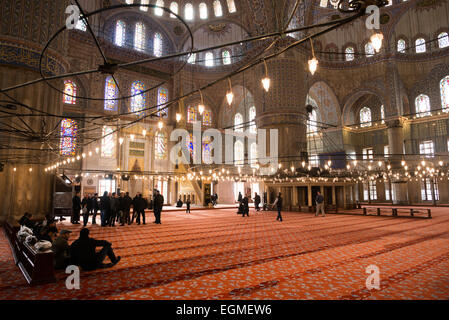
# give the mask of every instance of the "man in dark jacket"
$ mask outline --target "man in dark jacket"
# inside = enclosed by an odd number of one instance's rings
[[[119,201],[115,192],[113,192],[110,200],[111,208],[111,214],[108,222],[110,226],[114,227],[115,225],[116,218],[118,214],[119,208]]]
[[[77,192],[73,198],[72,201],[72,214],[71,223],[74,224],[79,224],[81,205],[81,200],[79,194],[79,192]]]
[[[108,197],[108,193],[106,190],[100,200],[101,220],[101,226],[106,228],[110,213],[110,198]]]
[[[241,203],[242,205],[243,214],[242,217],[245,217],[245,215],[249,217],[249,201],[248,196],[244,195],[246,196],[243,198]]]
[[[146,224],[145,209],[146,209],[148,205],[147,201],[143,198],[141,192],[140,194],[139,192],[138,197],[136,200],[137,207],[136,209],[137,213],[137,217],[136,221],[139,226],[140,224],[140,218],[142,214],[142,221],[144,225]]]
[[[239,192],[238,197],[238,201],[239,205],[237,214],[238,213],[239,214],[243,214],[243,207],[242,203],[243,197],[241,193],[242,192]]]
[[[65,269],[70,263],[70,247],[68,243],[69,237],[71,231],[67,230],[61,230],[59,236],[53,241],[52,248],[53,252],[54,250],[55,269]]]
[[[80,232],[80,237],[72,243],[70,250],[71,260],[72,264],[80,266],[84,270],[94,270],[98,268],[102,268],[111,267],[117,264],[121,260],[120,256],[116,257],[112,248],[112,244],[110,242],[103,240],[96,240],[89,237],[89,229],[83,228]],[[109,264],[104,264],[103,261],[107,255],[112,262]],[[103,247],[100,251],[96,253],[96,247]]]
[[[133,198],[132,202],[133,210],[131,222],[130,224],[134,223],[134,219],[135,220],[137,216],[138,200],[138,194],[135,194],[137,195]]]
[[[256,192],[255,194],[254,202],[255,206],[255,209],[256,211],[260,211],[260,207],[259,207],[261,200],[260,194],[259,196]]]
[[[276,206],[278,213],[277,219],[275,220],[282,222],[283,220],[281,214],[281,212],[283,204],[283,200],[281,196],[281,193],[279,193],[279,194],[274,203],[273,202],[273,207]]]
[[[98,195],[99,194],[95,193],[94,197],[91,198],[92,216],[92,224],[96,224],[96,216],[99,209],[99,202]]]
[[[160,193],[157,189],[154,201],[154,208],[155,222],[153,223],[160,224],[161,224],[161,215],[164,203],[164,198]]]
[[[89,214],[92,209],[90,206],[90,196],[87,194],[85,194],[82,201],[81,206],[82,204],[83,222],[84,227],[86,227],[87,224],[89,219]]]
[[[23,225],[33,230],[35,227],[35,223],[31,221],[32,214],[27,212],[26,212],[23,217],[19,220],[19,223],[22,227]]]

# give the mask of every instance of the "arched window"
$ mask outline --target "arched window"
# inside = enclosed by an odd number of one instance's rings
[[[188,63],[191,64],[195,64],[196,62],[196,53],[192,53],[189,57],[188,59]]]
[[[405,40],[401,39],[399,41],[398,39],[397,47],[397,51],[400,53],[405,53],[406,48],[406,44]]]
[[[116,24],[115,40],[115,44],[118,46],[122,46],[125,44],[126,34],[126,25],[124,21],[120,20],[118,20]]]
[[[244,145],[242,141],[239,140],[235,142],[234,149],[234,164],[237,166],[243,166],[244,164]]]
[[[165,6],[164,5],[164,1],[162,0],[157,0],[155,4],[156,6],[161,7],[161,8],[154,8],[154,12],[156,16],[162,16],[164,11],[163,9],[160,9]]]
[[[236,8],[234,0],[227,0],[228,9],[230,13],[233,13],[237,11]]]
[[[156,33],[154,36],[154,45],[153,52],[154,56],[159,57],[161,57],[163,52],[163,45],[162,36],[160,33]]]
[[[312,134],[318,133],[316,132],[318,131],[317,124],[317,120],[318,120],[316,108],[313,108],[311,113],[307,122],[307,133]]]
[[[205,137],[203,140],[202,147],[203,147],[202,154],[202,159],[203,163],[208,164],[212,164],[212,157],[211,146],[211,142],[209,137]]]
[[[113,99],[117,99],[118,97],[118,89],[116,84],[112,76],[108,76],[106,79],[105,86],[105,99],[104,108],[105,110],[116,111],[117,109],[118,101],[116,100],[110,100]]]
[[[214,13],[216,17],[221,17],[223,15],[222,10],[222,6],[220,0],[215,0],[213,3]]]
[[[167,107],[166,104],[168,100],[168,93],[166,89],[164,88],[159,88],[158,91],[158,97],[157,102],[158,110],[158,116],[165,118],[169,117],[168,116],[167,110],[168,109],[164,109]],[[162,111],[159,111],[161,109],[165,110]]]
[[[143,51],[145,47],[145,25],[142,23],[140,22],[136,24],[134,39],[134,48],[139,51]]]
[[[133,4],[133,1],[135,0],[126,0],[126,4]]]
[[[239,113],[237,113],[234,118],[234,131],[239,132],[241,132],[245,131],[243,129],[242,123],[243,125],[243,116]]]
[[[449,112],[449,76],[447,76],[441,80],[440,85],[440,89],[442,105],[442,110],[445,112]]]
[[[373,45],[372,46],[371,42],[369,42],[365,44],[365,53],[367,57],[372,57],[374,55],[375,51]]]
[[[384,105],[381,105],[380,111],[381,113],[381,120],[382,120],[381,122],[382,124],[385,123],[385,109]]]
[[[249,109],[249,113],[250,129],[250,133],[255,134],[257,134],[257,127],[255,122],[256,116],[256,107],[254,106]]]
[[[207,52],[205,55],[205,64],[207,67],[211,67],[214,66],[214,54],[211,52]]]
[[[200,3],[199,7],[200,15],[200,19],[207,19],[208,17],[208,12],[207,5],[204,3]]]
[[[70,156],[75,155],[77,136],[78,125],[74,120],[65,118],[61,122],[61,126],[60,137],[61,137],[60,144],[60,154],[63,156]]]
[[[140,10],[143,11],[147,12],[148,10],[148,6],[140,6]],[[149,3],[149,0],[141,0],[141,4],[146,5],[150,4]]]
[[[112,132],[114,131],[111,127],[105,126],[104,125],[102,132],[102,136],[103,138],[101,142],[101,156],[105,158],[113,158],[115,153],[115,134]]]
[[[439,48],[444,48],[449,46],[449,38],[448,33],[444,32],[439,34],[438,39]]]
[[[231,63],[231,55],[229,51],[228,50],[224,50],[222,53],[223,64],[226,65],[232,64]]]
[[[250,161],[251,167],[255,168],[257,166],[258,158],[258,153],[257,142],[256,144],[255,142],[251,144],[250,149]]]
[[[76,85],[73,81],[69,80],[65,80],[64,83],[64,95],[63,100],[65,104],[69,104],[74,105],[76,104],[77,86]]]
[[[204,126],[210,126],[212,125],[211,112],[212,111],[206,110],[203,113],[203,122],[202,122]]]
[[[145,93],[141,93],[145,91],[145,86],[143,82],[139,81],[136,81],[132,83],[131,88],[131,96],[132,94],[131,103],[131,112],[135,112],[137,116],[141,116],[143,114],[140,111],[144,109],[146,104],[146,95]]]
[[[416,53],[422,53],[426,52],[426,46],[425,39],[421,38],[418,38],[415,43],[416,49]]]
[[[194,18],[194,12],[193,5],[191,3],[187,3],[185,6],[185,11],[184,15],[186,20],[193,20]]]
[[[187,122],[193,124],[197,119],[197,114],[196,110],[193,106],[189,106],[187,109]]]
[[[420,94],[415,100],[416,114],[417,112],[416,116],[419,117],[430,116],[430,100],[428,96],[423,94]]]
[[[80,17],[77,24],[76,23],[75,29],[80,30],[85,32],[87,29],[87,25],[86,20],[81,14]]]
[[[179,8],[178,3],[174,2],[173,1],[170,5],[170,9],[173,13],[178,14],[179,12]],[[170,18],[176,18],[176,16],[172,14],[170,14]]]
[[[345,50],[345,55],[346,61],[353,61],[354,59],[354,48],[352,47],[347,47]]]
[[[196,136],[193,136],[191,132],[186,138],[187,147],[189,150],[192,157],[193,158],[195,158],[196,152]]]
[[[372,123],[371,109],[367,107],[365,107],[360,110],[360,126],[363,127],[369,127],[372,125],[371,121]]]
[[[155,137],[155,155],[156,159],[161,160],[165,159],[167,155],[167,139],[165,133],[161,132],[158,132]]]

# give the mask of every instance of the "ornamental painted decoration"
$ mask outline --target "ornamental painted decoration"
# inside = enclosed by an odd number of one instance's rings
[[[69,104],[74,105],[76,104],[77,86],[76,85],[73,81],[69,80],[65,80],[64,83],[64,96],[63,100],[65,104]]]
[[[63,156],[71,156],[75,155],[77,136],[78,126],[75,120],[65,118],[61,122],[60,137],[60,154]]]

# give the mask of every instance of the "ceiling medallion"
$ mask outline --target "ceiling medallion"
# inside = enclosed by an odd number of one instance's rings
[[[212,24],[208,25],[209,30],[212,32],[222,32],[227,26],[227,24],[225,23],[220,23],[218,24]]]

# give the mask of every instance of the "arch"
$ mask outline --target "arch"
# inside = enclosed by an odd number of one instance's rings
[[[350,46],[345,49],[345,57],[346,61],[353,61],[354,59],[354,48],[351,46]]]
[[[447,32],[443,32],[438,35],[438,44],[439,48],[444,48],[449,47],[449,36]]]
[[[112,76],[108,76],[105,81],[105,99],[117,99],[118,97],[118,89],[116,84]],[[104,105],[104,109],[106,110],[113,111],[117,111],[118,101],[119,100],[105,100]]]
[[[415,102],[415,107],[416,115],[417,117],[421,117],[430,116],[431,115],[430,111],[431,109],[429,96],[428,96],[424,94],[421,94],[416,97]]]
[[[177,14],[179,14],[179,6],[177,2],[171,2],[169,9],[174,13]],[[176,18],[176,16],[172,14],[170,14],[170,18]]]
[[[157,57],[161,57],[163,53],[163,41],[162,36],[158,31],[154,36],[153,51],[153,55]]]
[[[369,106],[372,112],[372,117],[373,121],[381,120],[380,107],[385,104],[382,93],[372,88],[358,88],[351,94],[345,99],[342,115],[342,124],[347,126],[356,124],[360,123],[359,114],[360,110],[365,106]]]
[[[371,109],[367,107],[363,107],[359,112],[360,126],[363,127],[368,127],[372,126],[372,114]]]
[[[114,41],[115,45],[120,46],[124,46],[124,45],[126,41],[126,23],[122,20],[118,20],[116,24],[115,33],[115,37]]]
[[[317,81],[311,86],[309,90],[308,95],[316,104],[317,111],[317,117],[318,121],[321,121],[321,115],[326,115],[326,123],[337,126],[341,123],[341,110],[340,105],[336,96],[334,92],[330,86],[326,82],[322,81]]]
[[[199,11],[200,19],[204,20],[208,18],[208,9],[206,3],[203,2],[199,4]]]
[[[154,8],[154,14],[157,16],[163,16],[164,12],[164,10],[160,8]],[[156,0],[156,1],[155,5],[159,7],[164,7],[164,1],[162,0]]]
[[[234,117],[234,131],[239,132],[243,132],[244,130],[242,126],[243,122],[244,124],[243,117],[240,113],[236,113]]]
[[[213,2],[213,6],[214,12],[215,17],[221,17],[223,15],[222,6],[220,0],[216,0]]]
[[[399,39],[397,43],[397,52],[401,53],[405,53],[406,51],[406,41],[403,39]]]
[[[135,112],[137,116],[143,114],[140,111],[144,109],[146,105],[146,93],[142,94],[141,93],[146,90],[145,89],[145,85],[143,82],[139,81],[134,81],[131,86],[131,95],[133,96],[131,99],[131,112]]]
[[[144,51],[145,49],[145,43],[146,39],[145,36],[145,32],[146,28],[144,23],[142,22],[137,22],[135,27],[134,40],[134,49],[138,50],[139,51]]]
[[[191,3],[187,3],[184,8],[184,18],[188,21],[190,21],[194,20],[194,9],[192,4]]]
[[[63,102],[66,104],[75,105],[77,101],[77,97],[76,99],[77,93],[77,87],[76,83],[71,80],[65,80],[64,83],[64,91]]]
[[[244,164],[244,145],[242,141],[239,140],[235,142],[234,147],[234,164],[237,166],[243,166]]]
[[[419,38],[415,40],[415,52],[418,53],[425,53],[426,51],[426,42],[424,38]]]

